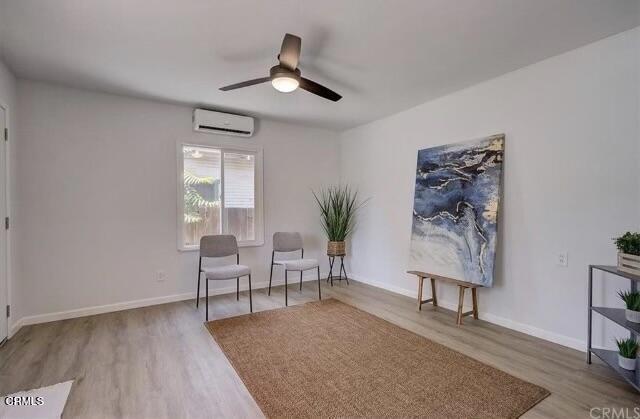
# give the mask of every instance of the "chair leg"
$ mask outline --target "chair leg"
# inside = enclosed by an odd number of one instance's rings
[[[197,287],[197,291],[196,306],[198,309],[199,304],[200,286],[201,277],[202,271],[202,257],[199,257],[198,272]]]
[[[199,306],[200,285],[201,277],[201,272],[198,272],[197,289],[196,307],[198,308]]]
[[[459,300],[457,318],[457,325],[462,325],[463,311],[464,296],[465,290],[466,288],[462,286],[459,286]]]
[[[273,263],[271,264],[270,273],[270,277],[268,291],[268,295],[270,296],[272,282],[273,268]]]
[[[301,293],[302,289],[302,283],[303,275],[303,271],[300,271],[300,283],[299,290]]]
[[[235,278],[237,279],[237,301],[239,301],[239,277]]]
[[[288,306],[288,272],[285,268],[285,306]]]
[[[318,284],[319,300],[321,300],[321,284],[320,273],[320,269],[318,265],[317,270]]]
[[[251,281],[251,274],[248,275],[249,287],[250,310],[251,314],[253,312],[252,307],[252,298]]]
[[[206,308],[206,321],[208,321],[208,279],[207,277],[205,284],[205,290]]]

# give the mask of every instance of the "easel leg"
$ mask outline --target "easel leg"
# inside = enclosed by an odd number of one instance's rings
[[[465,287],[461,286],[459,286],[459,300],[457,318],[457,325],[462,325],[462,320],[464,297]]]
[[[472,292],[473,310],[473,315],[474,319],[478,319],[478,307],[477,294],[477,290],[476,288],[472,288]]]
[[[438,306],[436,294],[435,280],[434,278],[430,278],[431,285],[432,299],[433,306],[436,307]]]

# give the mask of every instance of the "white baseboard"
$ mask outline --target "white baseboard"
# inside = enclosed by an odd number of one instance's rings
[[[22,317],[10,326],[9,333],[9,338],[15,335],[21,327],[25,326],[100,314],[175,302],[180,301],[188,300],[197,298],[195,292],[185,293],[127,301],[97,306],[92,306],[69,310]],[[209,296],[227,294],[236,292],[236,287],[234,283],[232,286],[219,287],[209,290]],[[252,283],[252,290],[267,288],[270,283],[266,280]],[[303,277],[303,282],[317,281],[317,276],[308,274]],[[280,278],[274,279],[271,286],[277,286],[284,285],[284,279]],[[242,292],[248,290],[248,282],[241,280],[240,289]],[[299,276],[295,275],[290,278],[289,285],[299,282]],[[204,297],[204,281],[202,281],[201,288],[201,296]],[[321,274],[321,278],[327,278],[327,273]],[[231,283],[233,281],[223,281]]]
[[[134,300],[104,305],[85,307],[76,309],[28,316],[19,319],[10,326],[9,333],[9,339],[24,326],[74,318],[119,311],[192,299],[196,298],[193,292],[179,294]],[[586,347],[586,342],[512,320],[490,313],[481,311],[479,315],[482,320],[574,349],[584,352]],[[376,281],[351,273],[350,279],[398,294],[417,299],[417,291],[403,288]],[[209,290],[209,296],[226,294],[235,292],[235,285],[224,287]],[[457,310],[457,303],[440,300],[438,305],[451,310]],[[268,287],[268,281],[260,281],[253,284],[253,289],[259,289]],[[284,281],[280,279],[274,279],[273,286],[283,285]],[[303,278],[304,282],[317,280],[313,276],[309,275]],[[248,290],[248,285],[245,281],[241,281],[241,290]],[[296,283],[295,276],[290,282]],[[326,278],[327,274],[323,273],[321,277]],[[202,294],[204,296],[204,284]]]
[[[11,339],[20,329],[23,325],[23,318],[21,318],[12,323],[9,324],[8,333],[8,339]]]
[[[562,335],[530,325],[518,322],[487,312],[480,311],[479,316],[482,320],[513,330],[520,332],[571,348],[582,352],[586,352],[586,342],[573,338]],[[360,282],[398,294],[417,299],[417,290],[410,290],[376,281],[360,276],[356,274],[350,273],[350,279]],[[457,303],[438,299],[438,305],[450,310],[457,311]]]

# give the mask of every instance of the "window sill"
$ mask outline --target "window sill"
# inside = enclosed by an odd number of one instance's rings
[[[257,241],[238,242],[238,248],[260,247],[264,245],[264,240],[255,240]],[[195,252],[199,251],[199,246],[178,246],[178,251],[181,252]]]

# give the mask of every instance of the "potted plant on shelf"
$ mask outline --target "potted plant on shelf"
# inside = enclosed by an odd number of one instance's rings
[[[640,233],[635,233],[627,232],[623,235],[614,239],[615,244],[618,250],[618,270],[640,276]]]
[[[640,323],[640,292],[624,291],[619,291],[618,294],[623,301],[624,301],[626,306],[625,313],[626,320],[635,323]]]
[[[345,245],[345,241],[352,232],[355,226],[355,215],[358,209],[362,206],[364,202],[358,202],[357,197],[358,193],[347,186],[331,186],[322,190],[318,193],[312,192],[321,211],[321,221],[322,227],[328,237],[327,250],[327,256],[343,256],[346,254]]]
[[[617,346],[619,351],[618,356],[618,362],[620,367],[624,369],[632,371],[636,369],[636,358],[638,350],[638,343],[632,338],[629,338],[620,340],[616,339]]]

